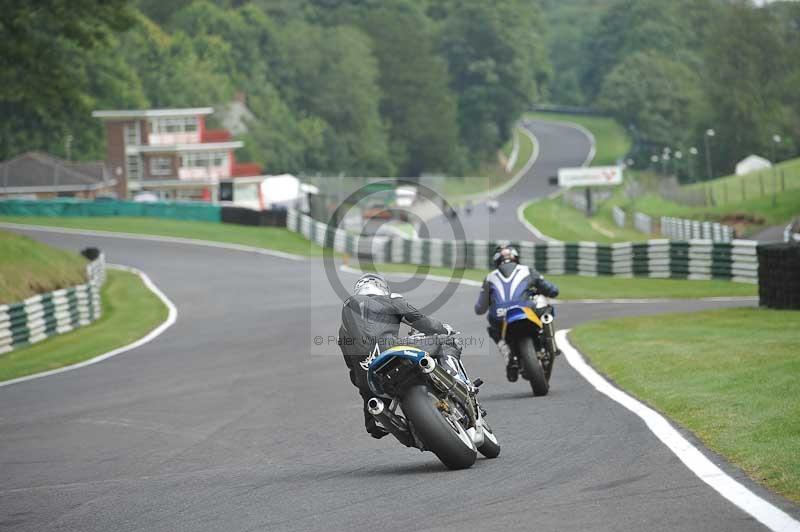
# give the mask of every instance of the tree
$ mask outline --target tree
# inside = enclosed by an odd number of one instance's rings
[[[705,104],[700,78],[689,68],[658,52],[636,52],[626,58],[607,75],[597,102],[598,106],[611,114],[622,124],[632,124],[648,142],[661,146],[676,146],[687,143],[692,136],[695,117],[705,112]]]
[[[784,123],[782,97],[785,77],[789,70],[788,56],[770,11],[743,4],[731,4],[721,11],[711,26],[709,38],[704,49],[704,67],[705,89],[712,107],[707,126],[715,128],[715,169],[724,172],[732,170],[736,161],[752,153],[771,154],[773,133]]]
[[[379,114],[380,91],[378,85],[378,67],[370,48],[371,39],[355,28],[343,26],[325,28],[313,27],[298,21],[287,25],[281,33],[281,43],[292,70],[286,73],[285,80],[280,87],[281,93],[295,112],[319,117],[332,128],[326,135],[327,162],[330,166],[322,170],[359,175],[392,175],[394,169],[389,156],[387,132]]]
[[[380,68],[381,116],[388,125],[392,158],[402,176],[417,176],[424,172],[447,172],[455,167],[459,140],[458,133],[456,100],[449,87],[449,76],[444,61],[434,53],[432,36],[426,31],[424,16],[420,12],[385,8],[370,11],[360,24],[372,37],[374,52]]]
[[[545,81],[547,69],[540,40],[541,30],[537,11],[526,2],[515,0],[501,0],[490,4],[478,1],[450,3],[438,7],[438,16],[442,17],[439,48],[448,63],[451,79],[451,88],[458,96],[459,124],[462,139],[476,160],[488,160],[510,135],[512,124],[538,95],[538,85]]]
[[[609,7],[594,30],[588,33],[583,46],[583,62],[581,72],[581,87],[589,102],[594,100],[602,88],[605,76],[632,53],[653,51],[669,56],[680,62],[697,67],[700,59],[693,51],[699,48],[703,37],[702,28],[697,28],[691,20],[704,18],[710,4],[703,0],[674,0],[667,2],[660,0],[619,0]]]
[[[64,145],[67,135],[77,135],[88,121],[94,99],[89,95],[90,77],[87,73],[87,63],[93,59],[91,52],[101,45],[109,43],[113,33],[125,30],[134,23],[133,13],[126,0],[111,0],[99,3],[88,0],[43,0],[34,4],[4,0],[0,4],[0,112],[4,118],[0,131],[0,158],[4,159],[30,149],[42,149],[61,154],[65,153]],[[85,145],[82,138],[78,150]]]

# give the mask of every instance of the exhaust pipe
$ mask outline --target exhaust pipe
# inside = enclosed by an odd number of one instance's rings
[[[546,313],[541,316],[542,326],[542,334],[546,349],[552,356],[556,356],[557,349],[554,336],[555,334],[553,323],[554,319],[551,313]]]
[[[406,421],[386,408],[383,401],[379,398],[373,397],[368,400],[367,405],[368,412],[389,432],[404,445],[408,447],[416,447],[416,443],[413,436],[408,429]]]
[[[425,355],[418,363],[421,369],[424,374],[429,374],[435,370],[436,366],[436,362],[431,356]]]
[[[369,399],[367,405],[368,411],[371,415],[376,416],[380,415],[384,410],[384,403],[380,399],[372,397],[374,398]]]

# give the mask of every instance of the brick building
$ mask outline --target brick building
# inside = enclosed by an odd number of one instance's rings
[[[124,198],[145,190],[156,193],[161,199],[217,201],[219,181],[237,177],[260,176],[261,168],[255,163],[239,163],[235,161],[234,150],[243,146],[242,141],[235,141],[226,129],[206,129],[206,117],[214,112],[211,107],[198,108],[135,110],[102,110],[91,113],[94,117],[103,120],[106,129],[107,163],[110,172],[116,178],[119,197]]]

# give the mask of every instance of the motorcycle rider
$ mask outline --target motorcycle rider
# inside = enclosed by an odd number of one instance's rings
[[[557,286],[544,278],[538,271],[519,263],[519,252],[515,247],[507,245],[497,247],[493,256],[493,262],[496,268],[488,274],[484,281],[477,301],[474,308],[476,314],[480,315],[488,312],[487,317],[489,324],[487,330],[489,335],[496,343],[501,354],[506,362],[507,377],[510,382],[514,382],[518,379],[519,367],[511,355],[511,349],[501,337],[502,317],[498,313],[498,308],[503,308],[504,304],[527,301],[535,294],[541,294],[547,297],[557,297],[559,292]]]
[[[364,402],[365,425],[367,432],[378,440],[389,433],[379,425],[367,409],[367,402],[373,395],[367,382],[367,369],[369,361],[381,351],[387,349],[396,343],[401,323],[405,323],[424,334],[453,334],[453,328],[433,318],[426,316],[407,302],[402,295],[390,292],[389,285],[383,277],[377,274],[368,273],[361,276],[355,284],[354,293],[344,302],[339,333],[339,344],[346,364],[349,369],[350,380],[357,387]]]

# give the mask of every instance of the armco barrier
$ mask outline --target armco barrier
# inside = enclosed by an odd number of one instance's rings
[[[23,346],[35,343],[55,335],[64,333],[94,321],[101,316],[100,290],[105,280],[105,260],[102,254],[87,266],[87,283],[34,296],[21,302],[8,305],[0,305],[0,354],[8,352]]]
[[[685,219],[670,217],[661,217],[661,235],[669,238],[685,240],[692,239],[709,239],[715,242],[731,242],[734,238],[734,231],[732,227],[714,222],[704,222],[696,220]]]
[[[0,215],[13,216],[74,217],[104,216],[153,217],[183,220],[190,220],[219,222],[221,218],[219,206],[201,203],[163,202],[139,202],[115,200],[101,201],[84,201],[68,199],[50,200],[12,200],[0,200]]]
[[[617,206],[614,206],[612,210],[612,214],[615,224],[619,227],[625,227],[626,219],[626,214],[624,210]]]
[[[591,242],[569,243],[510,242],[520,249],[521,261],[544,273],[555,274],[601,275],[696,279],[725,279],[756,284],[758,279],[757,242],[738,240],[728,243],[717,243],[707,240],[672,241],[668,240],[651,240],[640,243],[599,244]],[[377,263],[402,263],[440,267],[462,267],[484,269],[491,267],[491,258],[496,246],[509,241],[457,241],[434,239],[409,239],[379,236],[367,237],[332,228],[290,208],[287,219],[287,229],[301,234],[321,246],[333,248],[337,252],[369,257]]]

